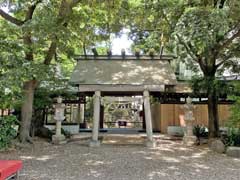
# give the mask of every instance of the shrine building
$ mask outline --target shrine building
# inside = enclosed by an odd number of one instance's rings
[[[170,63],[173,57],[164,55],[160,56],[131,56],[123,55],[117,56],[81,56],[76,58],[77,64],[71,76],[70,83],[78,88],[79,98],[85,99],[86,96],[93,97],[93,111],[92,134],[92,139],[89,146],[97,146],[100,144],[98,139],[99,133],[99,129],[101,129],[104,121],[104,113],[102,113],[102,109],[104,109],[104,105],[113,102],[131,102],[131,104],[137,103],[142,105],[144,124],[147,135],[147,140],[146,144],[149,146],[153,146],[153,130],[150,100],[150,96],[158,96],[162,93],[168,91],[173,91],[177,83],[176,77],[173,70],[170,65]],[[119,120],[119,125],[124,125],[124,118],[120,118],[123,120]]]

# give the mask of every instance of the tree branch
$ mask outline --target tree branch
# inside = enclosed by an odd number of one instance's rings
[[[35,1],[37,2],[35,3],[29,7],[25,17],[25,22],[32,19],[33,15],[34,12],[38,4],[42,2],[42,0],[37,0],[39,1]]]
[[[32,44],[32,42],[31,31],[24,31],[23,39],[24,43],[28,48],[25,52],[25,58],[30,61],[33,61],[34,59],[34,55],[32,47],[33,42]],[[26,22],[32,19],[33,18],[33,14],[37,6],[37,4],[38,4],[43,0],[39,0],[35,2],[35,3],[28,7],[28,9],[25,15],[25,19],[24,22]]]
[[[12,16],[5,12],[1,9],[0,8],[0,13],[1,17],[8,21],[9,22],[10,22],[18,26],[20,26],[24,24],[24,21],[22,21]]]
[[[56,39],[52,41],[46,55],[44,62],[44,64],[49,65],[53,57],[56,52],[57,46],[57,40]]]
[[[41,3],[42,1],[43,0],[38,0],[38,1],[28,8],[28,10],[26,14],[25,19],[24,21],[18,19],[10,15],[1,9],[0,10],[0,16],[9,22],[10,22],[18,26],[21,26],[22,25],[27,21],[31,19],[32,19],[33,14],[37,6],[37,4]]]
[[[203,73],[206,74],[207,73],[206,68],[206,67],[203,62],[202,59],[203,58],[199,58],[197,61]]]
[[[198,60],[198,58],[196,54],[194,54],[194,53],[184,41],[185,40],[181,40],[183,39],[177,34],[176,35],[180,44],[182,44],[188,53],[192,58],[194,61],[198,62],[197,58]]]
[[[82,0],[73,0],[71,4],[72,7],[75,7],[77,4],[82,2]]]
[[[235,28],[230,31],[225,35],[227,37],[223,39],[225,39],[221,44],[220,42],[220,46],[216,49],[219,51],[229,46],[233,41],[234,40],[239,37],[240,37],[240,24],[238,24]]]
[[[178,34],[176,34],[178,40],[180,44],[182,44],[188,53],[192,58],[195,62],[198,62],[198,55],[191,49],[194,47],[188,47],[190,46],[186,44]],[[164,12],[163,10],[162,13],[163,17],[172,31],[173,31],[174,28],[175,30],[175,26],[171,24],[167,16]]]
[[[61,5],[59,11],[58,18],[58,22],[60,25],[61,23],[63,27],[67,27],[68,25],[68,23],[66,22],[64,22],[66,16],[67,16],[72,12],[72,8],[77,5],[77,4],[81,2],[81,0],[73,0],[70,2],[66,0],[62,0]],[[54,56],[56,52],[57,46],[57,37],[56,34],[54,38],[51,42],[49,48],[45,57],[44,64],[49,65]]]
[[[223,60],[219,62],[216,66],[219,67],[225,63],[225,62],[234,57],[235,53],[235,52],[240,50],[240,46],[238,46],[232,50],[229,54],[225,55],[222,56],[225,56],[221,59]]]

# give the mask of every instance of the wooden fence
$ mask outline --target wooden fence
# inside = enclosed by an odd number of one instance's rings
[[[163,133],[167,133],[167,127],[170,126],[183,126],[185,125],[184,120],[184,112],[182,108],[183,104],[155,104],[151,106],[152,110],[153,128],[155,130],[160,131]],[[196,104],[196,107],[194,111],[195,122],[194,123],[196,124],[208,126],[208,112],[207,105],[205,104]],[[224,126],[230,115],[230,109],[231,105],[229,104],[219,104],[218,106],[219,116],[219,120],[220,126]]]

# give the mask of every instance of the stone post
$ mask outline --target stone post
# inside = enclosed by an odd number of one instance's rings
[[[77,111],[77,121],[80,125],[81,121],[81,108],[80,104],[78,104]]]
[[[193,116],[193,111],[195,108],[196,107],[192,104],[192,100],[189,96],[187,99],[187,103],[183,106],[184,110],[184,119],[186,126],[186,128],[183,139],[183,143],[188,146],[191,146],[195,144],[197,139],[196,136],[193,135],[193,123],[195,119]]]
[[[143,93],[144,107],[145,116],[146,126],[147,139],[146,144],[147,147],[155,147],[155,143],[153,139],[152,121],[152,120],[150,104],[150,98],[149,91],[145,90]]]
[[[61,127],[61,121],[58,121],[57,119],[56,124],[56,131],[55,135],[58,137],[62,136],[61,135],[61,129],[62,125]]]
[[[62,122],[65,118],[64,114],[65,106],[62,102],[62,98],[60,97],[57,98],[57,103],[58,104],[54,105],[55,111],[54,118],[56,121],[56,131],[55,135],[52,136],[52,142],[55,144],[61,144],[66,143],[66,139],[64,135],[62,134],[61,133],[61,124]]]
[[[84,123],[84,104],[78,104],[77,118],[79,123]]]
[[[98,139],[99,128],[100,114],[100,98],[101,92],[99,91],[95,91],[95,95],[93,96],[94,100],[94,115],[93,119],[92,136],[92,140],[90,142],[89,146],[92,147],[96,147],[100,146],[100,143]]]
[[[80,112],[81,110],[80,114],[81,118],[80,116],[81,122],[82,124],[84,121],[84,113],[85,109],[84,108],[84,104],[81,104],[80,107]]]

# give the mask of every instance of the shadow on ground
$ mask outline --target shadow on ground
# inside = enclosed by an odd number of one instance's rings
[[[184,147],[180,141],[173,141],[165,139],[158,139],[157,148],[145,148],[137,139],[135,144],[125,144],[109,143],[107,141],[98,148],[89,148],[87,145],[87,140],[73,141],[67,144],[56,146],[42,140],[37,140],[32,148],[23,149],[19,151],[11,151],[0,154],[0,159],[21,159],[24,163],[24,167],[20,175],[20,180],[77,180],[90,180],[94,179],[113,180],[157,180],[162,179],[166,180],[171,179],[214,179],[218,180],[225,179],[238,179],[240,176],[240,160],[227,157],[224,155],[211,152],[206,146],[190,147]],[[115,141],[113,139],[109,141]]]

